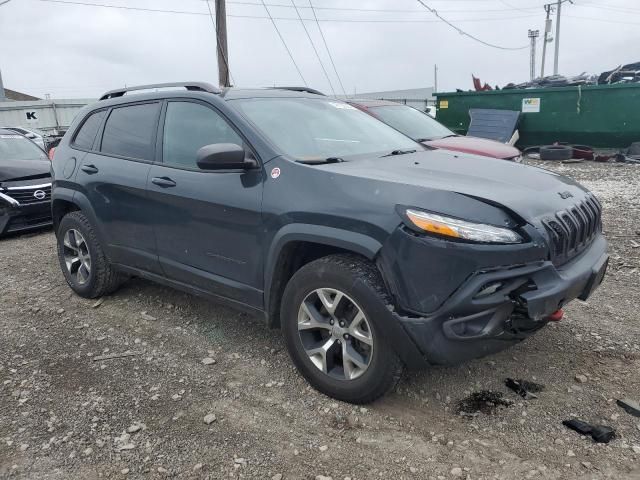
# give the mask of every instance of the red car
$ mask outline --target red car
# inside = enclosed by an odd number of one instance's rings
[[[371,115],[417,141],[431,147],[514,161],[520,161],[521,153],[518,149],[512,146],[488,139],[458,135],[453,132],[438,122],[432,117],[410,106],[389,101],[379,100],[358,99],[356,100],[345,100],[351,105]]]

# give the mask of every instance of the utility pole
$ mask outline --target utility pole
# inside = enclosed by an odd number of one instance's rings
[[[550,18],[550,14],[552,7],[549,3],[544,6],[546,13],[544,37],[542,54],[541,65],[541,73],[540,77],[544,78],[546,55],[547,44],[549,43],[549,35],[552,26],[552,22]]]
[[[530,79],[532,82],[535,78],[535,66],[536,44],[536,40],[539,35],[539,30],[528,30],[528,36],[531,42],[530,51]]]
[[[217,58],[219,78],[219,83],[221,87],[230,87],[228,57],[227,39],[226,16],[226,7],[225,0],[215,0],[216,29],[217,43]]]
[[[561,6],[564,0],[557,0],[556,13],[556,24],[555,45],[554,68],[554,75],[558,75],[559,50],[560,40],[560,28],[561,10]]]
[[[438,68],[436,63],[434,66],[434,92],[438,92]]]
[[[3,83],[2,78],[2,74],[0,70],[0,102],[5,101],[6,99]]]

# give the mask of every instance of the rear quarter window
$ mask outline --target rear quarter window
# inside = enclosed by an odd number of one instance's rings
[[[92,148],[100,126],[107,112],[106,110],[103,110],[90,114],[81,126],[74,138],[73,145],[79,148],[88,150]]]
[[[155,140],[155,135],[160,105],[159,103],[149,103],[113,108],[105,124],[101,147],[101,153],[116,155],[135,159],[148,160],[153,160]]]

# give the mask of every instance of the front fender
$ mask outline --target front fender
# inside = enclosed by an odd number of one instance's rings
[[[320,225],[293,223],[282,227],[274,236],[267,253],[264,274],[264,293],[266,312],[270,311],[270,301],[274,275],[280,254],[287,245],[293,242],[310,242],[343,249],[363,256],[371,260],[375,258],[382,246],[380,242],[373,238],[360,233]]]

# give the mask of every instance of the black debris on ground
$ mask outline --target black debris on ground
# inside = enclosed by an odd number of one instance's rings
[[[568,428],[575,431],[581,435],[590,436],[598,443],[608,443],[617,436],[614,429],[608,426],[600,425],[594,425],[575,419],[567,420],[561,422]]]
[[[513,391],[525,399],[534,399],[538,396],[534,394],[540,392],[544,390],[544,385],[529,381],[521,379],[517,379],[507,378],[505,381],[505,386]]]
[[[458,412],[462,415],[473,415],[478,413],[483,413],[489,415],[493,414],[501,407],[510,407],[515,402],[503,398],[503,393],[487,390],[483,390],[481,391],[475,392],[463,399],[458,404]]]
[[[623,409],[628,413],[636,417],[640,417],[640,405],[639,403],[629,399],[620,399],[615,403]]]

